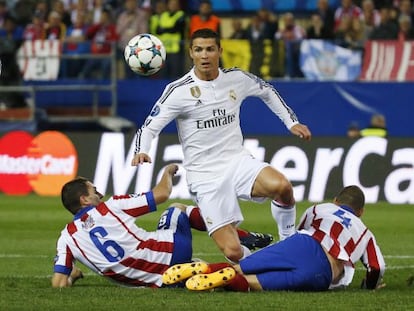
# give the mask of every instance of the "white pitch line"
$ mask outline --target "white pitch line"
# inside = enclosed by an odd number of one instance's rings
[[[31,255],[13,254],[0,254],[0,258],[49,258],[52,256],[42,255]]]

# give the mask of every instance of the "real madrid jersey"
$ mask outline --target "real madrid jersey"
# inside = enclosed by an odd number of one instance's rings
[[[183,164],[187,172],[187,178],[189,182],[212,179],[221,174],[229,161],[237,161],[237,157],[248,152],[243,147],[243,138],[240,126],[240,107],[244,99],[249,96],[256,96],[262,99],[268,106],[282,121],[288,129],[298,123],[296,115],[284,101],[272,85],[253,75],[238,69],[220,69],[218,77],[210,81],[199,80],[192,69],[189,73],[177,80],[167,85],[162,95],[155,104],[144,124],[137,132],[136,139],[136,152],[148,153],[153,138],[158,135],[167,124],[175,119],[184,155],[184,160]]]

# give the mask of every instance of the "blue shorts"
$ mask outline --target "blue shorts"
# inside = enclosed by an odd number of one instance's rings
[[[188,216],[179,209],[180,208],[170,207],[161,215],[160,220],[157,227],[157,230],[172,230],[174,235],[174,247],[172,257],[170,264],[171,265],[190,262],[192,258],[192,236],[191,227]]]
[[[332,275],[331,266],[323,249],[318,242],[308,235],[296,233],[296,234],[280,242],[271,245],[256,252],[240,261],[240,267],[244,274],[255,274],[264,290],[281,290],[304,291],[323,291],[328,289],[332,280]]]

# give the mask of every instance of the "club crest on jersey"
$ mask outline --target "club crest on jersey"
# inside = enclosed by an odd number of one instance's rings
[[[201,95],[201,91],[199,87],[197,86],[193,86],[195,87],[191,87],[190,90],[192,96],[196,98],[199,98]]]
[[[82,228],[87,230],[88,229],[89,229],[93,227],[94,227],[95,223],[94,219],[89,215],[85,220],[82,220]]]
[[[157,105],[155,105],[151,111],[150,114],[151,117],[157,116],[158,115],[160,111],[160,107]]]
[[[234,90],[230,90],[229,95],[229,96],[232,101],[236,101],[237,97],[235,92]]]

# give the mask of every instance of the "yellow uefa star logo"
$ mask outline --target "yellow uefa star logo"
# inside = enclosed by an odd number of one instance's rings
[[[230,90],[229,95],[229,96],[232,101],[236,101],[237,97],[235,92],[234,90]]]
[[[192,96],[196,98],[199,98],[201,95],[201,91],[199,87],[197,86],[193,87],[191,87],[190,90]]]

